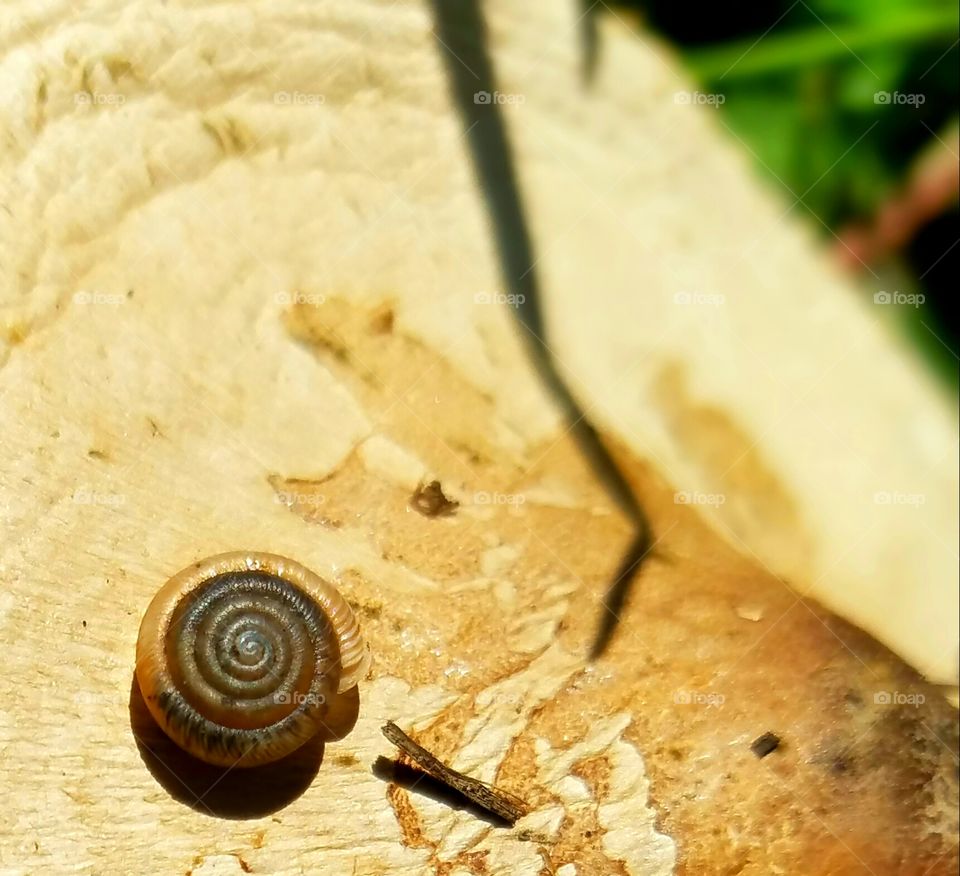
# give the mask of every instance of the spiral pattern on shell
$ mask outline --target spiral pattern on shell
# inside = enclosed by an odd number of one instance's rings
[[[178,573],[157,593],[144,616],[137,645],[137,678],[147,706],[162,729],[182,748],[210,764],[254,766],[282,758],[321,732],[332,697],[354,686],[367,669],[369,658],[354,614],[337,590],[300,564],[274,554],[231,553],[211,557]]]

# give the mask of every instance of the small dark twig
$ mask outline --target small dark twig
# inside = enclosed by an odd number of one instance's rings
[[[779,747],[781,743],[780,737],[774,733],[769,731],[764,733],[751,743],[751,749],[756,756],[761,759],[771,753]]]
[[[526,804],[514,795],[461,773],[444,764],[432,754],[415,742],[393,722],[388,722],[381,728],[384,736],[429,775],[460,793],[484,809],[498,816],[512,826],[527,810]]]
[[[452,809],[461,811],[494,827],[501,828],[509,828],[512,824],[503,818],[494,814],[460,792],[434,777],[413,763],[404,755],[398,752],[396,760],[380,755],[373,765],[372,772],[377,778],[417,795],[425,797]]]

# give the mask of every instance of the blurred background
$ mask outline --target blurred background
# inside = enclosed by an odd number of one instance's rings
[[[960,143],[958,120],[958,4],[952,0],[781,0],[760,4],[708,4],[692,9],[668,0],[617,0],[610,8],[629,23],[644,25],[675,45],[704,95],[713,96],[720,121],[752,156],[758,173],[819,230],[841,265],[854,276],[864,295],[883,307],[877,311],[910,339],[936,374],[954,390],[958,385],[958,333],[948,311],[960,257],[958,210]]]

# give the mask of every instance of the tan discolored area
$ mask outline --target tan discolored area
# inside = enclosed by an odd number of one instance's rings
[[[758,554],[778,556],[782,568],[801,570],[806,577],[815,566],[813,559],[814,543],[794,492],[778,475],[776,467],[763,454],[761,435],[753,434],[735,420],[729,411],[698,399],[691,389],[689,376],[679,362],[664,366],[654,383],[654,397],[658,410],[670,435],[698,475],[697,481],[708,486],[707,494],[722,497],[725,525],[741,540],[757,529],[765,540],[758,550]]]
[[[601,16],[602,54],[591,89],[583,89],[578,2],[483,2],[496,88],[526,99],[501,109],[531,241],[549,341],[575,393],[636,480],[660,539],[604,661],[585,662],[602,594],[631,532],[565,435],[557,406],[529,361],[501,273],[499,241],[451,83],[436,14],[462,5],[372,0],[170,3],[118,0],[65,4],[20,0],[0,16],[0,172],[8,182],[0,212],[0,622],[5,651],[0,683],[0,872],[360,874],[555,876],[863,872],[852,848],[875,874],[941,872],[956,865],[956,762],[927,730],[952,745],[956,717],[925,688],[922,708],[874,703],[871,684],[913,697],[920,682],[888,653],[843,625],[833,627],[867,663],[865,669],[762,564],[866,628],[940,683],[956,680],[956,415],[818,250],[805,220],[761,187],[713,108],[677,104],[675,94],[695,88],[662,45]],[[152,596],[177,569],[230,549],[280,552],[337,584],[375,644],[375,665],[359,685],[354,725],[270,775],[215,775],[191,765],[133,696],[136,631]],[[524,797],[532,811],[511,831],[373,773],[374,763],[393,754],[379,727],[391,719],[458,769]],[[427,518],[410,506],[415,490],[437,481],[457,512]],[[676,506],[674,491],[723,492],[723,508]],[[678,305],[675,295],[695,288],[724,297],[722,308]],[[748,744],[769,729],[784,745],[760,762]],[[924,508],[876,503],[875,492],[923,494]]]
[[[575,759],[569,777],[584,784],[583,805],[570,806],[539,780],[537,739],[560,754],[612,716],[627,715],[622,735],[642,756],[660,829],[678,843],[678,872],[762,874],[782,869],[813,874],[947,872],[956,864],[957,720],[953,707],[883,646],[796,593],[757,562],[733,550],[689,507],[676,504],[673,493],[621,447],[614,450],[653,520],[658,544],[642,568],[611,649],[599,663],[571,670],[556,694],[530,710],[495,771],[495,779],[537,809],[564,806],[559,829],[538,849],[553,870],[572,861],[585,873],[628,872],[605,847],[601,812],[617,779],[607,751]],[[555,642],[571,654],[585,654],[598,621],[599,602],[631,531],[598,486],[572,442],[564,437],[521,458],[494,453],[479,437],[497,431],[491,403],[409,337],[373,331],[369,319],[339,303],[288,313],[288,326],[351,385],[387,440],[418,449],[423,463],[462,504],[456,516],[430,519],[410,509],[404,484],[369,476],[356,452],[322,482],[273,479],[275,489],[323,496],[323,502],[292,505],[307,521],[354,530],[386,558],[431,582],[410,601],[397,598],[383,582],[363,579],[359,611],[378,661],[374,673],[397,674],[416,684],[437,680],[460,697],[417,737],[441,758],[455,759],[483,692],[520,673]],[[471,496],[520,496],[544,481],[562,482],[566,492],[580,497],[575,507],[554,507],[533,502],[477,504]],[[388,361],[389,367],[352,374],[353,363],[331,354],[322,329],[328,320],[358,327],[348,342],[358,361]],[[424,842],[409,793],[396,787],[389,795],[411,845]],[[505,544],[514,548],[497,576],[482,573],[485,553]],[[767,730],[781,737],[781,746],[761,761],[749,746]],[[404,638],[428,644],[413,662],[405,659]],[[435,418],[423,411],[423,399],[435,398],[444,412]],[[926,702],[883,704],[884,693]],[[471,428],[446,433],[440,423],[469,424]]]

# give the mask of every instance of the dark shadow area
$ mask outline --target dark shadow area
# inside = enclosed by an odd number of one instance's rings
[[[467,812],[478,819],[496,827],[510,828],[514,826],[508,821],[490,812],[457,791],[418,768],[380,756],[373,765],[372,772],[377,778],[439,802],[453,809]]]
[[[594,80],[599,62],[600,45],[597,18],[601,10],[606,8],[597,0],[580,0],[581,16],[579,22],[582,56],[581,74],[584,84],[589,86]]]
[[[640,565],[650,552],[650,543],[646,528],[638,531],[624,556],[613,580],[604,596],[603,603],[605,610],[601,616],[596,634],[591,646],[590,659],[595,660],[602,656],[614,635],[631,589],[631,585]]]
[[[960,237],[960,211],[955,208],[933,219],[924,225],[906,248],[907,256],[924,282],[924,287],[929,294],[924,317],[930,326],[930,330],[924,329],[919,335],[942,361],[941,372],[953,375],[952,383],[957,384],[958,349],[960,351],[960,327],[952,314],[953,295],[947,290],[953,288],[956,274],[956,261],[946,256]]]
[[[324,750],[323,736],[318,736],[287,757],[275,763],[253,768],[237,767],[230,769],[209,765],[189,755],[170,740],[153,719],[145,703],[134,675],[132,679],[129,703],[131,728],[143,761],[159,784],[176,800],[203,814],[232,819],[248,819],[262,817],[283,808],[298,797],[310,786],[323,760]],[[349,707],[345,707],[344,714],[349,714]]]
[[[358,718],[360,701],[359,694],[359,687],[355,686],[334,698],[330,704],[325,721],[325,726],[321,736],[327,742],[341,740],[352,731]]]
[[[497,93],[493,66],[487,50],[487,33],[477,0],[432,0],[440,53],[446,67],[452,96],[465,125],[475,173],[484,195],[500,261],[501,274],[507,291],[519,302],[516,313],[529,354],[543,383],[561,404],[567,416],[571,435],[610,495],[632,522],[636,533],[604,598],[605,611],[591,650],[591,658],[600,657],[613,636],[631,584],[651,546],[650,527],[638,499],[603,442],[564,381],[546,343],[540,290],[536,269],[536,259],[500,105],[493,96]],[[592,18],[584,27],[594,27]]]

